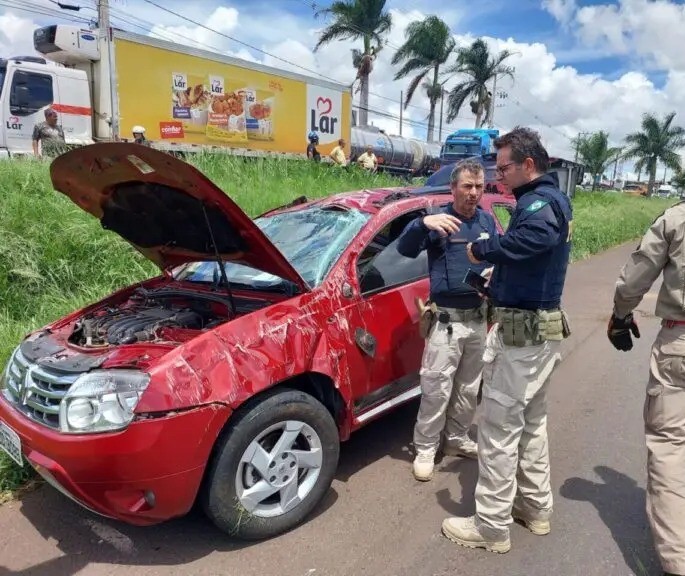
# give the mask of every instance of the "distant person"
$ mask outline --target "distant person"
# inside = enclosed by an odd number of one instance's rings
[[[377,171],[377,158],[373,152],[373,149],[371,145],[367,145],[365,152],[360,155],[357,159],[357,164],[366,170],[373,172]]]
[[[320,162],[321,156],[316,147],[319,142],[319,136],[315,131],[311,131],[308,135],[309,144],[308,144],[306,153],[308,158],[316,162]]]
[[[51,108],[47,108],[44,112],[45,121],[39,123],[34,126],[32,138],[33,149],[34,155],[38,158],[45,156],[54,157],[58,156],[66,150],[66,145],[64,133],[62,128],[58,123],[58,114]]]
[[[338,144],[331,152],[329,156],[337,166],[347,166],[347,160],[344,149],[346,143],[344,139],[338,139]]]
[[[150,142],[146,139],[145,134],[146,131],[144,127],[139,125],[137,125],[132,128],[132,132],[134,137],[134,142],[141,145],[150,146]]]

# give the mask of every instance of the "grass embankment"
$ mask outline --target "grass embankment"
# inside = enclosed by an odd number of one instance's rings
[[[103,230],[95,219],[80,210],[65,197],[53,191],[49,178],[48,163],[34,161],[0,162],[0,367],[4,367],[11,351],[27,332],[105,295],[118,288],[156,273],[156,268],[116,235]],[[400,181],[384,175],[373,176],[354,170],[349,172],[309,163],[266,161],[247,161],[200,156],[191,160],[238,203],[252,217],[302,195],[313,198],[341,191],[387,185],[401,185]],[[573,257],[577,259],[641,235],[657,214],[672,202],[623,197],[617,194],[597,194],[581,193],[575,201],[575,243]],[[0,497],[24,483],[29,473],[18,468],[5,455],[0,455]]]

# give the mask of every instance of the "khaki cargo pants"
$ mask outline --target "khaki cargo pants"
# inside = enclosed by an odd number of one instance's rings
[[[647,453],[648,480],[647,485],[647,513],[656,549],[665,571],[677,574],[685,574],[685,325],[671,328],[662,328],[653,345],[650,362],[650,375],[647,387],[644,414]]]
[[[548,520],[552,512],[553,499],[550,480],[550,465],[548,449],[546,396],[552,372],[561,358],[559,351],[560,341],[552,341],[521,347],[504,345],[501,332],[496,323],[488,334],[484,354],[483,391],[481,404],[482,416],[478,424],[479,476],[475,492],[476,508],[476,524],[499,535],[508,534],[513,504],[516,497],[516,506],[528,519]]]
[[[461,322],[442,323],[437,321],[431,330],[425,345],[420,373],[422,395],[414,431],[414,444],[416,451],[437,451],[443,431],[447,441],[461,441],[465,438],[473,420],[477,405],[477,397],[481,379],[483,365],[482,356],[486,333],[486,323],[484,319]],[[448,326],[451,326],[452,334],[448,334]]]

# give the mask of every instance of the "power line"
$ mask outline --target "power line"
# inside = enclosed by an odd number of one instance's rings
[[[86,18],[74,15],[65,15],[58,11],[47,7],[43,5],[35,4],[21,0],[14,2],[11,0],[3,0],[0,4],[0,6],[13,10],[17,10],[22,12],[58,18],[65,20],[82,23],[90,23],[90,21]]]

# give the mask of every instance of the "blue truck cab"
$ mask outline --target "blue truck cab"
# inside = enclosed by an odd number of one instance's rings
[[[499,130],[493,129],[459,129],[447,136],[446,140],[442,147],[440,156],[442,165],[453,163],[459,160],[467,157],[485,155],[493,152],[493,142],[499,135]]]

